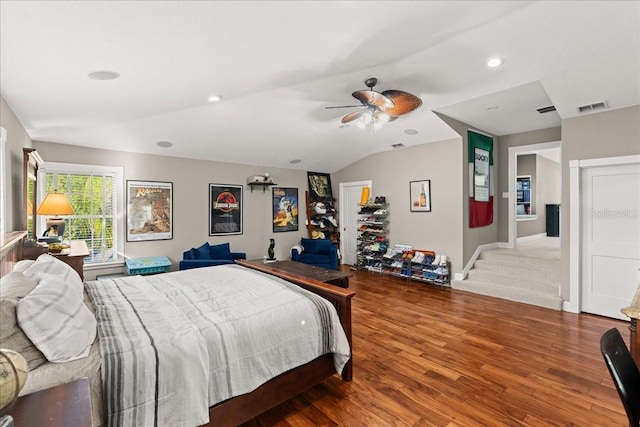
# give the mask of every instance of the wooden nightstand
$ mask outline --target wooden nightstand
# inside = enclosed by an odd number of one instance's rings
[[[92,427],[92,422],[89,383],[86,377],[81,379],[20,397],[9,414],[14,418],[15,427],[58,427],[62,426],[69,427]]]
[[[71,266],[79,275],[82,280],[84,280],[83,270],[84,258],[90,254],[86,242],[82,240],[71,240],[69,242],[70,248],[60,253],[49,253],[52,255]],[[29,247],[27,248],[23,248],[23,259],[32,259],[34,260],[43,253],[47,253],[48,249],[45,247]]]
[[[81,240],[72,240],[68,242],[70,246],[68,250],[61,253],[51,253],[51,255],[56,257],[71,266],[79,275],[82,280],[84,280],[83,270],[84,258],[89,255],[88,247],[85,241]]]

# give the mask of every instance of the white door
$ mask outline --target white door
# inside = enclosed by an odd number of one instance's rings
[[[356,257],[358,232],[357,219],[359,210],[363,187],[367,186],[371,189],[371,181],[360,181],[362,182],[340,183],[340,207],[341,246],[342,264],[355,265],[357,261]]]
[[[640,282],[640,165],[629,165],[593,167],[583,169],[581,182],[582,242],[582,311],[614,318],[629,320],[619,311],[631,303]]]

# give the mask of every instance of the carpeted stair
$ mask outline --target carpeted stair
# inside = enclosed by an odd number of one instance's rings
[[[523,252],[516,249],[496,249],[483,252],[468,274],[467,280],[453,280],[451,284],[452,288],[553,309],[562,310],[563,299],[559,296],[560,284],[560,267],[559,254],[555,251],[546,251],[533,254]]]

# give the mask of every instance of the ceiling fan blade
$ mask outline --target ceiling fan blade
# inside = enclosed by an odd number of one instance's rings
[[[366,110],[363,110],[354,112],[348,114],[342,118],[341,122],[345,124],[353,121],[359,119]]]
[[[399,116],[410,112],[419,107],[422,103],[421,99],[409,93],[398,90],[388,90],[381,93],[393,102],[394,106],[389,108],[387,107],[382,107],[385,112],[391,116]]]
[[[394,108],[394,102],[386,96],[378,92],[371,90],[360,90],[352,93],[353,97],[361,101],[363,105],[368,106],[373,106],[381,108]]]
[[[329,109],[344,108],[355,108],[362,107],[362,105],[346,105],[344,106],[331,106],[325,107],[325,109]]]

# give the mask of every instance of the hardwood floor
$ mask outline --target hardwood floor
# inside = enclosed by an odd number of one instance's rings
[[[407,283],[401,279],[358,270],[350,282],[350,288],[357,291],[353,304],[353,336],[354,378],[351,383],[343,383],[337,375],[249,422],[244,426],[526,426],[628,426],[625,413],[599,350],[599,338],[608,328],[617,327],[629,345],[628,322],[591,315],[561,312],[416,282]]]

